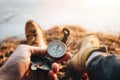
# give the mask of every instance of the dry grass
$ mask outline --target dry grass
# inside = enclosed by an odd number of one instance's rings
[[[72,26],[68,25],[64,27],[68,28],[70,31],[70,35],[67,41],[67,43],[68,51],[72,53],[74,55],[79,49],[78,45],[80,42],[81,38],[85,36],[86,35],[90,34],[94,34],[97,35],[100,41],[101,46],[102,45],[104,44],[108,48],[108,52],[111,54],[120,54],[120,37],[117,37],[113,35],[107,35],[103,33],[100,32],[96,33],[91,32],[81,28],[77,26]],[[8,38],[4,40],[0,43],[0,66],[2,66],[8,58],[19,44],[26,44],[26,40],[22,40],[15,38]],[[61,66],[60,72],[58,74],[59,79],[62,80],[89,80],[89,78],[88,78],[87,74],[82,75],[82,74],[80,75],[76,73],[76,74],[72,71],[68,71],[66,67],[66,62],[62,62],[64,63],[61,63],[60,68]],[[59,26],[56,26],[48,30],[44,31],[45,32],[46,40],[48,43],[53,40],[60,39],[62,39],[63,35],[62,30],[63,27]]]

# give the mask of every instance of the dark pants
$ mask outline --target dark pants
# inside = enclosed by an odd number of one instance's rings
[[[100,55],[96,57],[91,60],[88,65],[87,70],[88,74],[90,78],[90,80],[120,80],[120,56],[118,55],[112,55],[106,56]]]

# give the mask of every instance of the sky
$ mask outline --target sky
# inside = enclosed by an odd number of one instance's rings
[[[56,25],[68,25],[66,24],[73,25],[77,25],[89,30],[97,32],[100,31],[107,33],[116,34],[120,34],[120,1],[118,0],[0,0],[0,39],[3,39],[10,36],[23,36],[24,34],[25,23],[29,20],[33,20],[37,22],[43,29],[48,29]]]

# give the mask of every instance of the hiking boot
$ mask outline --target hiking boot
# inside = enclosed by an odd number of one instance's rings
[[[31,20],[27,22],[25,27],[25,31],[27,42],[28,45],[35,46],[41,46],[39,47],[43,46],[41,47],[46,47],[45,38],[43,32],[43,31],[37,23]]]
[[[94,35],[90,35],[88,36],[87,36],[81,40],[79,48],[79,50],[68,62],[68,67],[77,72],[81,72],[82,73],[86,72],[86,62],[88,58],[91,54],[92,52],[96,51],[100,51],[105,52],[106,50],[106,48],[102,47],[100,48],[99,42],[98,38]]]

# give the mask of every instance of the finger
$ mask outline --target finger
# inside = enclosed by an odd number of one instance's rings
[[[60,58],[54,62],[60,63],[64,61],[66,61],[72,57],[72,54],[70,52],[66,52],[66,54],[61,58]]]
[[[33,54],[43,56],[47,53],[47,49],[45,48],[39,47],[29,46],[30,48],[31,55],[35,55]]]
[[[57,63],[53,63],[51,69],[48,74],[51,80],[57,80],[57,74],[59,71],[59,67]]]
[[[48,74],[50,79],[51,80],[57,80],[57,74],[55,74],[53,70],[50,70]]]
[[[55,72],[53,73],[58,73],[59,71],[59,65],[57,63],[53,63],[51,69]]]
[[[21,56],[23,55],[28,56],[26,55],[30,56],[36,54],[41,55],[45,55],[47,51],[47,49],[46,48],[38,47],[31,46],[27,45],[19,45],[14,52],[16,56],[17,53],[17,55],[21,55]]]

